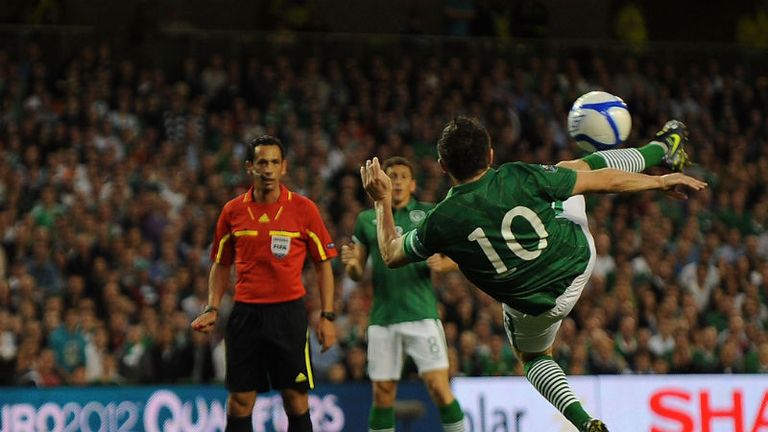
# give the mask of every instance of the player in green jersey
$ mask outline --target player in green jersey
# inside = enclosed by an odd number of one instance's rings
[[[687,139],[684,126],[678,122],[669,122],[651,143],[639,149],[625,149],[594,153],[581,160],[562,162],[556,166],[519,163],[504,164],[497,169],[492,168],[493,152],[487,130],[475,119],[458,117],[446,125],[437,146],[440,165],[449,176],[453,185],[446,198],[435,207],[418,227],[401,236],[397,233],[392,215],[392,183],[375,158],[360,169],[365,189],[375,202],[378,241],[383,260],[390,268],[425,259],[431,254],[440,252],[453,259],[470,281],[502,303],[508,335],[523,362],[526,376],[538,391],[581,431],[604,432],[608,430],[605,424],[586,413],[568,383],[563,371],[552,358],[552,345],[561,321],[573,308],[590,276],[595,260],[594,242],[588,228],[583,192],[634,192],[658,189],[672,192],[678,186],[699,190],[706,187],[705,183],[680,173],[652,176],[620,170],[638,170],[663,162],[675,169],[680,169],[688,161],[683,147]]]
[[[437,303],[431,281],[430,266],[425,262],[419,262],[396,269],[388,269],[379,252],[376,234],[376,210],[370,209],[360,213],[357,219],[352,245],[342,245],[341,257],[348,275],[354,280],[360,281],[369,255],[372,261],[373,277],[373,301],[368,330],[368,372],[373,384],[373,404],[369,416],[369,431],[393,431],[395,423],[393,407],[396,396],[397,384],[402,371],[404,353],[412,358],[431,396],[439,410],[444,432],[464,432],[463,413],[449,385],[447,348],[442,325],[438,318]],[[384,162],[383,169],[392,181],[392,205],[394,222],[399,233],[410,231],[421,223],[435,204],[420,202],[411,197],[416,188],[413,166],[406,158],[394,157]],[[432,265],[450,267],[450,259],[437,256],[432,258]]]

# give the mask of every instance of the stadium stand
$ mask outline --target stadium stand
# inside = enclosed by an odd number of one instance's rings
[[[223,347],[220,329],[212,338],[190,332],[188,323],[205,306],[210,235],[221,205],[244,188],[243,142],[263,132],[279,136],[289,149],[290,187],[318,202],[337,245],[349,241],[357,212],[368,205],[359,182],[358,167],[369,155],[402,155],[418,162],[420,200],[438,201],[449,187],[435,160],[434,144],[443,124],[457,113],[477,116],[489,127],[499,161],[549,162],[574,157],[577,151],[564,126],[570,103],[587,90],[603,89],[624,97],[634,118],[630,145],[643,144],[667,119],[680,118],[689,126],[694,175],[707,180],[712,188],[680,202],[652,193],[626,197],[592,196],[588,204],[599,256],[593,278],[571,317],[564,322],[555,355],[568,374],[768,373],[768,86],[768,75],[745,64],[703,57],[689,62],[655,62],[642,55],[628,55],[610,64],[598,55],[530,55],[512,60],[474,55],[452,55],[449,47],[433,57],[391,56],[233,56],[222,50],[206,55],[189,55],[161,67],[117,55],[108,44],[89,44],[62,62],[49,61],[33,43],[20,52],[0,51],[0,386],[39,386],[126,383],[204,383],[223,379]],[[519,375],[521,368],[505,339],[499,304],[472,287],[459,273],[435,278],[454,375]],[[358,285],[345,277],[336,263],[340,346],[315,359],[318,379],[330,382],[364,381],[367,310],[372,293],[369,279]],[[311,272],[306,272],[312,318],[319,313]]]

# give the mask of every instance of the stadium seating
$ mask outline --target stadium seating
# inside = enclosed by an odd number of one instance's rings
[[[579,156],[565,129],[566,112],[574,99],[587,90],[602,88],[624,98],[634,118],[630,146],[644,143],[667,119],[678,118],[689,124],[693,175],[706,179],[712,188],[679,202],[660,194],[590,197],[588,204],[599,255],[594,276],[556,342],[556,359],[569,374],[768,373],[768,78],[745,66],[708,59],[662,66],[633,56],[608,64],[599,57],[530,56],[519,62],[479,55],[383,58],[279,56],[268,60],[217,53],[186,58],[163,68],[119,57],[106,46],[96,49],[86,47],[63,63],[48,61],[33,49],[20,53],[0,52],[0,385],[29,385],[210,382],[223,379],[222,329],[211,338],[190,332],[188,323],[206,304],[209,243],[220,206],[244,188],[244,141],[263,132],[279,136],[288,147],[289,187],[317,201],[337,245],[349,241],[357,212],[368,206],[358,178],[358,166],[366,157],[401,155],[418,162],[418,199],[438,201],[449,187],[436,162],[434,144],[443,124],[457,113],[476,115],[489,127],[499,162],[515,160],[550,162]],[[455,375],[517,375],[521,368],[505,339],[499,304],[472,287],[458,272],[434,277]],[[331,382],[365,381],[365,329],[371,294],[370,278],[359,285],[346,278],[336,262],[340,345],[314,360],[319,379]],[[315,321],[319,308],[311,270],[305,278],[310,291],[309,312]]]

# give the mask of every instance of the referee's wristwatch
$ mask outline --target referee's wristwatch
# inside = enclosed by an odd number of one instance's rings
[[[211,305],[207,305],[201,313],[201,314],[205,314],[209,312],[216,312],[218,315],[218,308]]]
[[[332,322],[336,319],[336,313],[332,311],[322,311],[320,315],[320,317]]]

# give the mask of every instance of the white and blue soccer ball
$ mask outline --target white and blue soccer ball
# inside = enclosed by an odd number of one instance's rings
[[[568,128],[570,136],[574,139],[581,148],[589,152],[593,152],[597,150],[606,150],[619,147],[628,137],[631,129],[631,117],[626,104],[621,98],[603,91],[592,91],[581,96],[575,101],[568,115]]]

